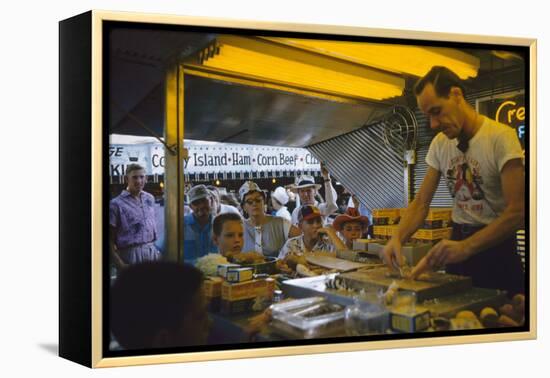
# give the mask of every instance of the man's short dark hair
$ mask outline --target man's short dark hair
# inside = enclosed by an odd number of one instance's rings
[[[457,87],[461,89],[463,97],[465,94],[465,89],[462,81],[458,76],[458,75],[446,67],[442,66],[434,66],[426,75],[418,80],[414,87],[414,93],[417,97],[423,91],[426,85],[430,83],[434,86],[435,92],[438,97],[448,98],[452,87]]]
[[[110,327],[114,336],[121,346],[127,349],[145,349],[153,347],[154,339],[157,333],[163,329],[175,332],[181,327],[186,314],[192,312],[192,308],[195,298],[200,292],[203,279],[202,272],[190,265],[171,262],[158,262],[143,263],[132,265],[122,270],[111,288],[110,297]]]
[[[219,236],[220,236],[223,228],[223,226],[226,222],[231,221],[237,221],[241,223],[243,223],[242,217],[238,214],[234,213],[223,213],[218,215],[214,218],[213,225],[213,231],[214,235]]]
[[[139,164],[135,163],[130,163],[132,164],[128,164],[125,171],[125,175],[128,176],[133,171],[144,170],[145,172],[145,168]]]

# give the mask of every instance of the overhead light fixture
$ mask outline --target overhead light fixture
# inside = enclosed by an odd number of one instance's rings
[[[491,53],[495,56],[501,59],[506,60],[523,60],[522,56],[514,52],[501,50],[492,50]]]
[[[476,77],[480,66],[480,59],[457,49],[438,47],[430,47],[373,43],[306,39],[274,38],[264,38],[264,39],[324,55],[391,72],[406,74],[422,77],[434,66],[445,66],[454,72],[462,79]]]
[[[253,37],[223,36],[217,37],[216,44],[203,51],[199,56],[199,66],[206,67],[214,70],[218,73],[230,74],[249,79],[254,79],[302,90],[323,93],[334,96],[341,96],[359,99],[367,99],[380,100],[402,95],[406,80],[400,76],[347,61],[297,48],[262,38]]]

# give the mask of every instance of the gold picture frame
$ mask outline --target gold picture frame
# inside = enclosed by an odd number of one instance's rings
[[[428,346],[534,339],[537,335],[536,301],[536,123],[536,39],[390,30],[353,27],[263,22],[179,16],[100,11],[95,10],[60,22],[60,186],[62,191],[60,197],[60,356],[93,368],[165,363],[338,352],[420,346]],[[105,24],[110,22],[125,23],[134,27],[167,27],[189,26],[220,31],[224,29],[246,33],[253,31],[296,33],[342,37],[370,38],[428,43],[444,46],[448,44],[472,44],[526,49],[528,56],[528,94],[526,89],[529,123],[527,156],[529,217],[526,232],[528,243],[528,311],[527,328],[520,331],[452,336],[437,336],[354,342],[249,348],[164,354],[151,354],[105,357],[104,297],[106,293],[105,282],[105,245],[106,231],[104,215],[106,197],[105,182],[105,151],[106,143],[104,117],[105,106],[110,106],[105,99],[104,62],[111,52],[106,50]],[[89,164],[92,171],[79,170],[75,160]],[[278,84],[272,83],[274,90]]]

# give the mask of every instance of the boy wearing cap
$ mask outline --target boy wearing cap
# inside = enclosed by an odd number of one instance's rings
[[[193,211],[192,213],[184,216],[184,249],[183,254],[184,262],[194,264],[197,259],[210,253],[217,253],[217,248],[212,239],[212,223],[213,217],[211,214],[210,200],[211,192],[203,185],[196,185],[189,190],[188,194],[190,206]]]
[[[309,252],[320,251],[333,252],[346,249],[343,243],[336,234],[335,230],[331,227],[323,227],[323,219],[320,211],[317,207],[309,205],[305,205],[300,208],[298,215],[299,226],[303,233],[302,235],[289,239],[282,248],[278,258],[283,260],[288,254],[301,255]]]
[[[284,218],[290,222],[291,220],[291,215],[286,206],[285,205],[289,202],[289,197],[286,191],[283,187],[278,187],[271,193],[271,201],[273,207],[276,211],[274,215],[280,217]]]
[[[353,241],[362,237],[369,225],[369,220],[366,216],[361,216],[356,208],[349,207],[345,213],[336,217],[333,223],[333,228],[342,235],[347,249],[353,249]]]
[[[297,178],[295,186],[291,190],[299,195],[300,201],[302,206],[307,205],[311,205],[318,208],[323,218],[323,223],[326,223],[327,217],[339,209],[336,203],[337,194],[335,190],[332,186],[330,176],[326,167],[322,162],[321,167],[321,171],[324,183],[326,202],[324,203],[319,203],[315,198],[316,193],[321,187],[321,185],[315,183],[314,178],[308,175],[302,175]],[[298,224],[298,215],[301,207],[296,207],[292,213],[292,224]]]

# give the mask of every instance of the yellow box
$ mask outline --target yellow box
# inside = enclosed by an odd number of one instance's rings
[[[373,235],[375,235],[377,237],[382,237],[386,236],[386,226],[373,226]]]
[[[424,220],[432,221],[441,220],[446,221],[450,221],[452,218],[452,208],[430,208],[430,209],[427,216]]]
[[[410,237],[414,239],[423,240],[432,240],[449,239],[452,234],[452,228],[448,228],[432,229],[420,229]]]
[[[392,236],[396,233],[398,226],[396,225],[392,226],[386,226],[386,236]]]
[[[272,296],[274,290],[275,282],[273,279],[268,278],[266,279],[260,279],[237,283],[233,283],[225,282],[222,284],[221,291],[222,300],[233,301],[255,298],[259,296],[265,296],[267,297]]]
[[[374,236],[379,237],[386,239],[392,236],[396,231],[398,227],[397,225],[394,225],[390,226],[373,226],[373,232]]]
[[[401,209],[397,208],[387,208],[383,209],[373,209],[372,212],[372,216],[378,218],[396,218],[400,217],[401,211]]]
[[[246,267],[242,268],[231,268],[227,270],[225,278],[227,282],[235,283],[247,281],[251,280],[253,278],[254,270],[253,268],[249,267]]]

